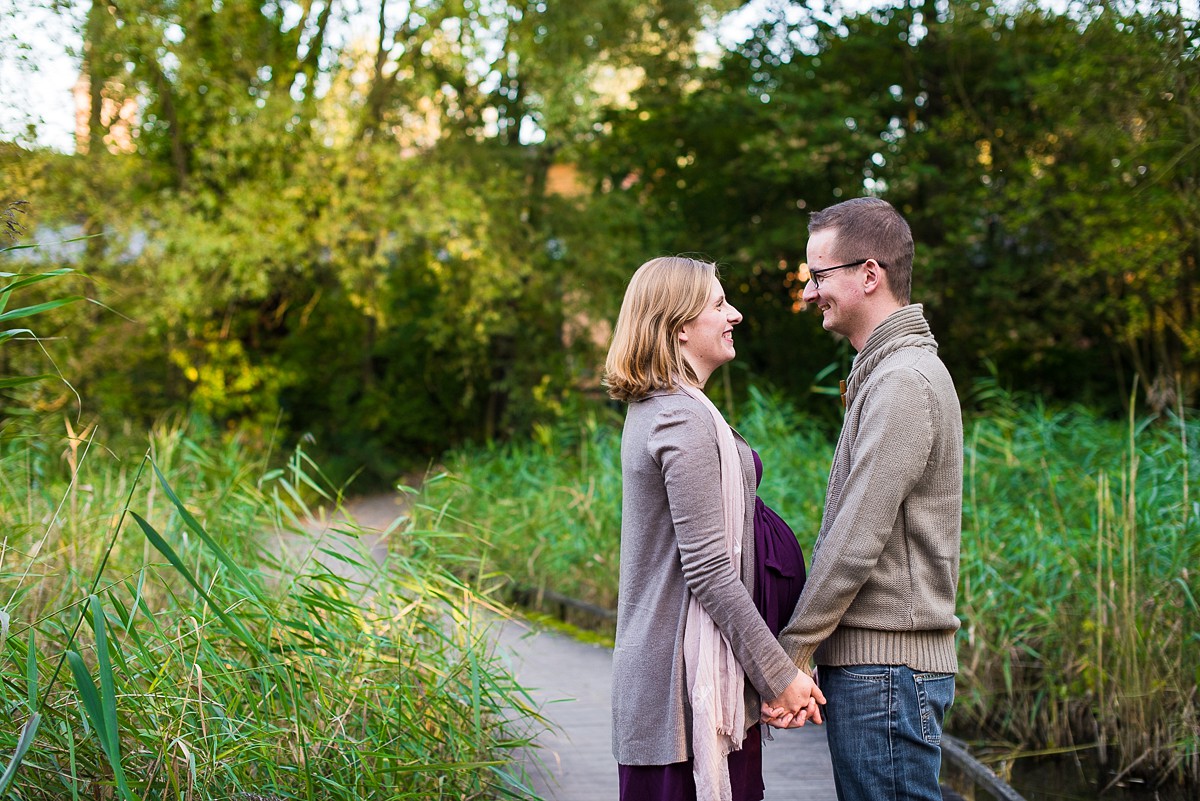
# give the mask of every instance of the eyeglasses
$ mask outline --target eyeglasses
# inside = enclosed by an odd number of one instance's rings
[[[806,264],[802,267],[799,277],[806,283],[810,280],[813,282],[815,288],[819,288],[819,276],[826,273],[840,269],[859,266],[866,263],[870,259],[863,259],[840,265],[813,270],[808,268]]]
[[[816,277],[835,270],[844,270],[848,267],[856,267],[861,264],[866,264],[866,259],[860,259],[847,264],[840,264],[835,267],[823,267],[819,270],[809,270],[809,265],[804,265],[804,269],[800,271],[800,278],[803,278],[805,284],[811,282],[817,289],[821,289],[821,281]]]

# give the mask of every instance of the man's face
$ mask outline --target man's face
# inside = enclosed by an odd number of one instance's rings
[[[860,310],[864,297],[860,279],[861,267],[848,267],[825,273],[819,277],[819,288],[816,281],[810,279],[804,289],[802,296],[805,302],[815,305],[822,315],[825,330],[851,337],[855,331],[855,325],[861,316]],[[815,271],[843,264],[838,257],[848,255],[836,253],[837,230],[827,229],[813,234],[808,241],[806,254],[809,271]]]

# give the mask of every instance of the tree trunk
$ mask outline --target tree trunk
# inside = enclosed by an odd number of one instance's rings
[[[104,189],[101,174],[102,161],[105,150],[102,114],[103,110],[103,89],[108,76],[105,67],[105,48],[107,13],[105,5],[101,0],[93,0],[87,15],[84,48],[84,68],[89,84],[89,97],[87,139],[82,143],[86,149],[88,194],[90,199],[87,215],[83,224],[83,234],[87,237],[85,247],[85,270],[94,271],[104,257],[103,222],[99,215],[102,204],[98,199],[103,196]]]

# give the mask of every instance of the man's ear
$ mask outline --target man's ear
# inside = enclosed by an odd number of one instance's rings
[[[883,274],[883,269],[875,259],[868,259],[863,266],[863,288],[864,294],[871,294],[878,290],[886,289],[885,278]]]

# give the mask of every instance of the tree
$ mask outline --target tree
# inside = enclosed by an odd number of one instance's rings
[[[371,464],[385,477],[399,460],[427,458],[453,441],[525,431],[533,420],[560,407],[581,384],[596,380],[597,342],[565,330],[613,311],[625,276],[646,254],[645,224],[625,197],[590,194],[578,184],[565,195],[548,186],[549,169],[586,146],[612,97],[595,84],[598,72],[626,70],[631,80],[684,82],[694,62],[689,44],[704,15],[692,2],[593,0],[585,8],[548,4],[385,0],[371,10],[375,29],[364,39],[351,37],[349,8],[335,3],[257,3],[183,4],[151,0],[100,0],[86,7],[84,63],[95,93],[87,153],[63,161],[20,150],[13,158],[51,187],[50,169],[64,178],[41,217],[47,228],[75,218],[101,234],[88,261],[102,298],[125,317],[87,326],[68,343],[87,397],[106,398],[122,414],[151,418],[182,404],[229,424],[313,434],[326,449]],[[95,109],[122,96],[140,99],[130,147],[114,150],[110,120]]]
[[[951,368],[962,377],[982,375],[991,361],[1005,378],[1054,396],[1112,404],[1114,396],[1128,397],[1128,380],[1113,382],[1113,374],[1139,374],[1155,408],[1171,405],[1176,378],[1193,390],[1197,386],[1195,180],[1200,161],[1195,146],[1197,25],[1170,6],[1088,7],[1077,14],[954,1],[934,16],[923,2],[837,19],[807,11],[768,19],[691,92],[640,96],[638,109],[615,117],[613,136],[599,147],[598,164],[613,181],[636,175],[629,192],[673,226],[672,247],[729,253],[751,319],[763,321],[745,350],[755,369],[800,392],[808,389],[821,364],[846,361],[811,322],[794,318],[795,268],[804,258],[804,212],[869,192],[886,197],[907,214],[918,243],[916,300],[925,303]],[[805,343],[799,357],[780,343]]]

